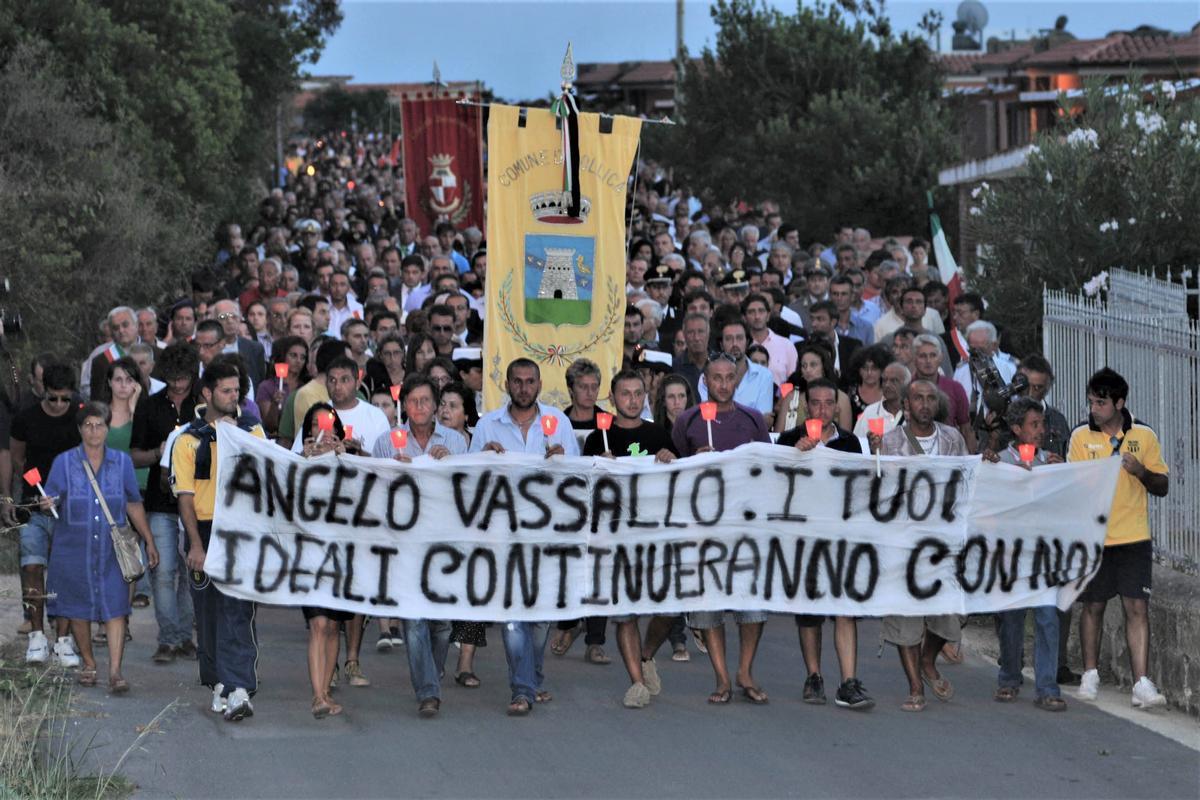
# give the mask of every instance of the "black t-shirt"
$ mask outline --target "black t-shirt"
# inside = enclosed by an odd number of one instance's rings
[[[637,444],[636,454],[652,457],[663,449],[675,451],[670,435],[662,426],[645,420],[636,428],[623,428],[614,423],[608,432],[609,449],[615,457],[634,455],[629,449]],[[583,449],[583,455],[588,456],[602,455],[604,451],[604,436],[602,431],[594,430],[586,439]]]
[[[168,389],[164,388],[150,397],[141,397],[135,410],[131,440],[131,449],[153,450],[164,444],[171,433],[178,426],[190,423],[194,416],[195,400],[189,396],[178,410],[168,396]],[[162,487],[162,470],[157,462],[150,465],[144,499],[145,510],[152,512],[177,513],[178,505],[171,491]]]
[[[37,467],[44,481],[48,478],[51,466],[56,456],[80,444],[81,438],[75,420],[76,403],[72,403],[66,413],[57,417],[48,416],[40,403],[18,413],[12,423],[11,438],[25,443],[24,471]],[[29,500],[38,497],[38,490],[22,480],[22,499]]]
[[[582,420],[577,420],[571,417],[573,406],[568,406],[563,412],[568,418],[572,425],[573,430],[592,430],[596,428],[596,424],[595,420],[597,412],[604,411],[604,409],[597,406],[593,407],[592,417]]]
[[[858,437],[845,429],[835,426],[837,436],[825,443],[826,447],[833,450],[852,453],[862,453],[861,443]],[[805,424],[801,424],[781,434],[777,441],[778,445],[793,447],[803,438],[807,436]]]

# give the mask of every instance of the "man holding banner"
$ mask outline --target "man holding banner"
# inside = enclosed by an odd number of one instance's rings
[[[546,459],[558,455],[579,456],[579,448],[570,421],[561,411],[538,401],[542,386],[540,371],[536,363],[528,359],[517,359],[507,367],[505,390],[510,399],[508,405],[487,414],[478,421],[469,452],[520,453],[544,453]],[[512,694],[508,710],[510,716],[527,716],[536,702],[549,702],[552,698],[551,693],[543,689],[543,674],[544,653],[549,627],[545,622],[518,621],[505,623],[502,630]]]
[[[883,638],[897,646],[903,668],[909,683],[909,698],[900,706],[904,711],[919,712],[925,709],[924,684],[929,683],[936,697],[945,702],[954,696],[954,686],[937,671],[936,657],[947,642],[956,643],[961,640],[961,619],[953,613],[919,617],[892,615],[883,617]],[[914,380],[906,389],[906,422],[880,437],[875,434],[869,434],[873,449],[877,449],[884,455],[913,455],[967,456],[968,452],[961,434],[953,428],[935,421],[939,400],[937,386],[925,380]]]

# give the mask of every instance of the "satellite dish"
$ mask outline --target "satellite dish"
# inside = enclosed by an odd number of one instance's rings
[[[989,15],[983,3],[978,0],[964,0],[957,8],[957,19],[967,24],[970,30],[981,32],[989,20]]]

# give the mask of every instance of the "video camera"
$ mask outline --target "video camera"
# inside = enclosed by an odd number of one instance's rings
[[[1011,399],[1028,389],[1028,379],[1023,373],[1017,372],[1012,381],[1006,384],[994,362],[991,355],[978,348],[971,348],[969,355],[969,365],[975,380],[981,388],[981,392],[987,408],[998,415],[1004,414]]]

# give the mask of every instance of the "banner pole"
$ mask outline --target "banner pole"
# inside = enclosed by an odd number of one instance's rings
[[[639,120],[644,124],[661,124],[675,126],[677,123],[665,117],[657,120],[648,118]],[[459,105],[470,106],[484,108],[490,108],[491,103],[476,102],[464,99],[460,99],[455,102]],[[599,116],[609,118],[616,118],[617,115],[602,113],[597,112]]]

